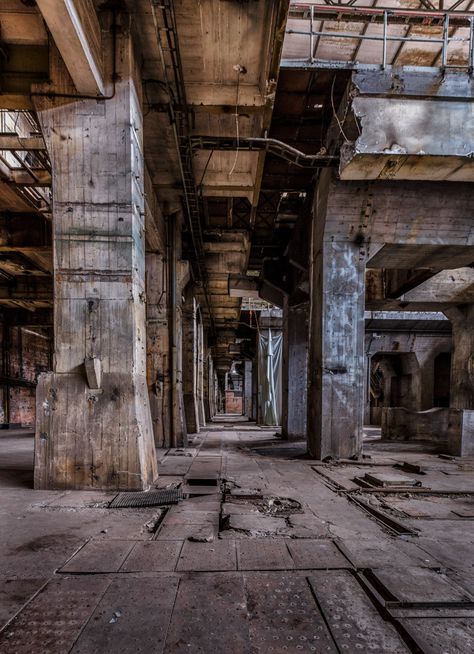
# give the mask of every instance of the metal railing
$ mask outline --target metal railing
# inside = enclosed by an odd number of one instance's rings
[[[441,68],[467,69],[470,75],[474,69],[474,14],[468,12],[464,13],[438,12],[423,10],[394,10],[378,8],[362,8],[327,5],[291,5],[289,17],[309,20],[309,30],[287,29],[285,34],[304,36],[308,37],[308,57],[304,60],[312,64],[318,61],[316,54],[322,38],[329,39],[344,39],[357,42],[356,56],[363,41],[376,42],[381,43],[381,66],[383,70],[389,64],[387,54],[387,44],[394,41],[402,46],[407,43],[438,45],[440,50],[436,57],[441,63]],[[352,31],[335,31],[323,28],[325,22],[356,22],[366,25],[382,25],[382,34],[367,34],[367,26],[359,33]],[[467,55],[464,63],[449,64],[449,47],[451,43],[467,44]],[[422,36],[410,32],[414,25],[435,29],[438,34]],[[405,35],[396,34],[392,36],[389,31],[392,25],[406,26]],[[465,37],[456,33],[459,28],[466,28],[469,34]],[[318,21],[321,26],[319,30],[314,27]],[[355,56],[350,63],[356,63]]]
[[[31,137],[40,137],[41,133],[40,128],[34,113],[26,110],[16,111],[0,110],[0,179],[7,184],[31,207],[49,217],[51,213],[51,166],[48,154],[43,142],[39,147],[30,145]],[[2,137],[7,137],[8,145],[6,145]],[[8,137],[18,137],[13,139]]]

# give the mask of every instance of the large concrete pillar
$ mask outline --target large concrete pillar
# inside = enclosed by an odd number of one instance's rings
[[[461,409],[474,409],[474,304],[466,304],[446,311],[452,323],[452,340],[453,346],[451,364],[451,381],[450,404],[452,408]]]
[[[138,76],[135,69],[131,39],[123,31],[117,45],[117,84],[112,98],[103,101],[56,98],[37,98],[38,115],[52,164],[54,261],[55,329],[54,372],[40,376],[37,392],[37,423],[35,465],[35,487],[66,489],[146,489],[158,476],[146,379],[144,212],[144,173],[142,116]],[[58,57],[53,54],[52,75],[56,91],[76,93]]]
[[[189,288],[186,294],[186,300],[183,309],[183,365],[182,369],[183,389],[183,397],[186,421],[187,433],[199,433],[200,427],[199,416],[198,399],[197,395],[198,389],[198,337],[197,314],[197,306],[196,301]]]
[[[206,349],[204,339],[205,341],[205,335],[201,312],[199,310],[197,314],[198,319],[197,324],[197,390],[198,414],[199,424],[201,428],[206,425],[206,416],[204,396],[204,373],[205,351]]]
[[[204,331],[204,338],[203,367],[203,401],[205,421],[206,423],[210,421],[213,414],[211,409],[212,403],[212,393],[210,385],[210,376],[211,356],[206,345],[206,334]]]
[[[308,450],[317,459],[351,457],[360,453],[362,440],[364,392],[364,283],[365,263],[363,249],[356,234],[350,235],[340,228],[343,204],[338,197],[338,189],[343,183],[331,178],[329,170],[324,172],[318,184],[314,208],[311,259],[311,290],[309,340],[308,396]]]
[[[146,287],[147,299],[146,311],[147,315],[147,379],[154,438],[156,447],[166,447],[170,445],[170,402],[169,337],[168,314],[168,291],[166,287],[167,269],[167,261],[162,255],[149,252],[146,256],[146,275],[147,283]]]
[[[252,418],[252,361],[247,358],[244,362],[244,369],[243,392],[244,405],[243,408],[243,413],[250,421]]]
[[[284,323],[284,331],[286,322],[287,330],[283,337],[287,339],[286,351],[287,363],[284,367],[284,374],[286,369],[287,380],[282,383],[287,386],[287,395],[286,408],[282,416],[282,435],[291,440],[306,438],[307,428],[307,386],[308,354],[308,306],[304,305],[296,308],[289,306],[287,319]]]

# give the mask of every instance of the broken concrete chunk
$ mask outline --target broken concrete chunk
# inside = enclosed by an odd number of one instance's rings
[[[188,537],[188,540],[192,542],[208,543],[212,543],[214,540],[214,535],[211,533],[207,534],[195,534]]]

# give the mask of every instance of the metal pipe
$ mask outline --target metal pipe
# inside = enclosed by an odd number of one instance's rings
[[[470,20],[470,27],[469,50],[469,72],[472,76],[474,69],[474,20],[472,17]]]
[[[387,41],[388,19],[388,12],[384,10],[383,31],[383,52],[382,67],[385,71],[387,59]]]
[[[177,434],[176,430],[177,420],[177,407],[178,403],[177,388],[177,312],[176,308],[177,290],[176,259],[176,215],[172,214],[167,217],[168,235],[168,254],[169,276],[169,302],[168,306],[169,318],[168,324],[169,332],[170,403],[170,447],[175,448],[177,443]]]
[[[314,31],[312,35],[322,36],[329,38],[343,38],[353,40],[384,41],[384,36],[367,35],[344,32],[334,32]],[[439,43],[441,44],[445,42],[445,38],[405,37],[396,35],[398,36],[387,36],[385,40],[388,41],[404,41],[416,43]],[[292,34],[310,36],[310,32],[290,29],[286,33],[291,35]],[[468,42],[469,39],[461,37],[451,37],[446,40],[450,42]]]
[[[446,67],[447,62],[448,50],[448,45],[450,40],[449,37],[449,15],[446,13],[443,25],[443,34],[442,57],[442,68]]]

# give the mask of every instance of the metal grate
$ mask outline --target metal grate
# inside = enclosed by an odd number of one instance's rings
[[[158,490],[145,492],[123,492],[118,494],[110,503],[108,508],[123,508],[136,507],[159,506],[175,504],[184,499],[182,491],[178,489],[162,489]]]

